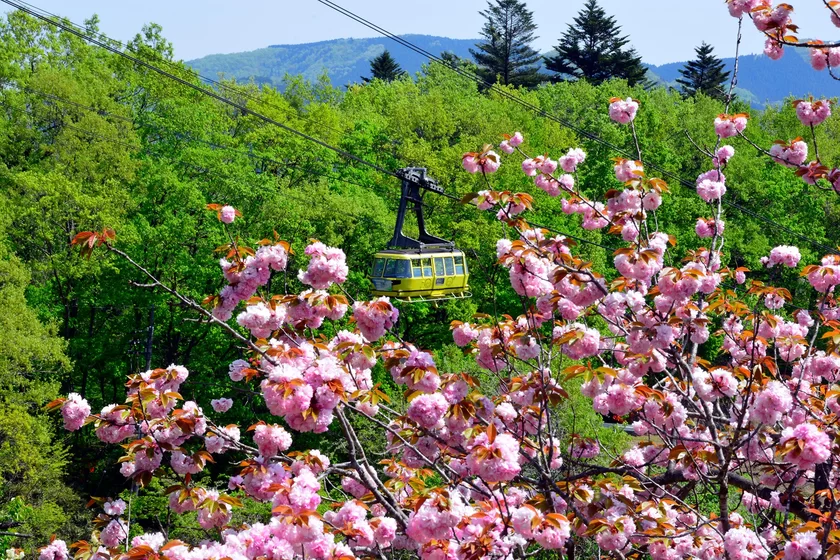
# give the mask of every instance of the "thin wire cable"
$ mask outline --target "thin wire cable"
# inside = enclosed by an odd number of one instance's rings
[[[205,76],[190,67],[186,67],[179,63],[162,57],[155,51],[144,53],[147,55],[154,54],[156,62],[162,63],[180,72],[187,72],[197,78],[214,86],[268,107],[283,111],[285,108],[269,102],[263,98],[254,95],[247,91],[228,84]],[[33,10],[50,16],[71,25],[85,33],[91,33],[86,26],[74,22],[66,18],[43,9],[23,0],[16,0],[21,4],[25,5]],[[95,32],[96,36],[107,42],[136,54],[141,54],[136,50],[131,48],[131,45],[112,38],[100,32]],[[342,132],[322,122],[319,125],[338,134]]]
[[[441,64],[460,75],[485,86],[494,92],[530,110],[571,130],[584,137],[609,148],[626,159],[635,160],[635,156],[597,135],[579,127],[568,121],[550,113],[537,106],[530,103],[471,72],[466,71],[432,53],[398,36],[343,7],[330,0],[316,0],[322,4],[342,14],[409,49],[430,59]],[[840,254],[837,249],[795,231],[735,202],[723,199],[724,204],[810,244],[832,254]],[[691,182],[655,164],[644,163],[647,167],[660,173],[664,176],[676,181],[682,186],[696,192],[696,189]]]
[[[146,68],[196,91],[239,110],[244,114],[249,114],[266,123],[271,124],[334,152],[346,158],[370,167],[384,174],[402,180],[401,176],[374,163],[365,160],[340,148],[331,145],[323,141],[255,111],[214,91],[206,89],[156,66],[127,53],[87,34],[79,31],[61,21],[57,21],[36,12],[12,0],[0,0],[5,3],[19,10],[59,28],[84,40],[125,58],[140,66]]]
[[[198,139],[187,135],[183,135],[175,130],[156,127],[149,127],[158,130],[162,130],[176,135],[179,140],[185,140],[191,142],[201,142],[214,148],[228,151],[242,155],[258,161],[274,163],[279,166],[296,168],[300,167],[296,163],[282,162],[259,154],[238,150],[234,148],[216,144]],[[139,147],[120,140],[67,123],[62,123],[62,127],[74,130],[89,137],[95,138],[117,144],[133,150]],[[340,177],[317,171],[311,168],[305,168],[305,173],[354,185],[368,190],[370,185],[365,185]],[[69,100],[65,100],[56,96],[50,96],[61,101],[65,101],[78,107],[105,116],[122,117],[118,115],[113,115],[105,111],[86,106]],[[218,176],[206,168],[178,160],[183,164],[194,168],[211,175]],[[143,148],[139,153],[153,157],[162,158],[161,154]],[[7,103],[0,101],[0,106],[11,108],[13,107]],[[122,118],[120,119],[133,123],[132,119]]]
[[[402,180],[406,180],[403,176],[334,146],[255,111],[241,104],[231,100],[213,91],[199,86],[143,60],[122,51],[101,40],[92,37],[86,32],[79,31],[61,21],[56,21],[35,11],[41,8],[30,9],[20,4],[30,4],[8,0],[0,0],[10,6],[57,27],[86,41],[127,59],[138,65],[142,66],[163,76],[239,110],[244,114],[249,114],[269,124],[274,125],[332,151],[346,158],[372,168],[383,174]],[[532,224],[533,225],[580,242],[600,247],[612,251],[612,249],[591,241],[571,235],[549,227]],[[459,197],[443,192],[435,193],[460,202]],[[121,44],[100,33],[98,35],[107,41]]]

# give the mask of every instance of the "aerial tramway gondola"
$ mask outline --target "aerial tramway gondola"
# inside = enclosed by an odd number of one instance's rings
[[[468,282],[469,273],[464,253],[456,248],[453,242],[431,235],[425,229],[421,189],[443,194],[443,188],[434,180],[426,176],[426,168],[405,168],[397,172],[402,179],[401,198],[393,236],[386,249],[375,254],[372,268],[371,279],[374,285],[373,296],[386,296],[403,302],[437,301],[470,297]],[[409,204],[414,207],[419,233],[417,240],[406,236],[402,231]]]

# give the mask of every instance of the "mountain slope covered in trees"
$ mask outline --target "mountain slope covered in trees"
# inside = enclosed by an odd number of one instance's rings
[[[285,75],[300,75],[313,81],[326,72],[334,86],[341,86],[360,81],[360,76],[368,74],[371,60],[387,48],[400,66],[410,74],[417,73],[428,59],[384,37],[362,39],[343,39],[296,45],[275,45],[249,52],[212,55],[186,62],[204,76],[215,77],[221,73],[226,77],[244,81],[252,79],[259,84],[281,85]],[[755,106],[779,102],[788,96],[805,97],[810,94],[820,97],[836,96],[839,84],[825,72],[816,72],[808,65],[804,52],[788,51],[780,61],[773,61],[762,55],[742,55],[739,71],[739,94]],[[478,41],[423,35],[405,35],[405,39],[434,54],[449,51],[460,57],[471,59],[469,50]],[[685,61],[659,65],[647,65],[652,79],[657,83],[674,88]],[[731,71],[734,64],[734,58],[722,58],[727,70]],[[784,81],[777,76],[786,76]]]
[[[240,81],[246,81],[253,78],[256,82],[280,85],[285,75],[301,75],[308,80],[315,80],[326,71],[334,85],[343,85],[360,81],[360,76],[369,74],[370,60],[388,50],[402,68],[410,74],[416,73],[428,59],[386,38],[378,37],[358,39],[342,39],[295,45],[275,45],[249,52],[210,55],[187,63],[208,78],[223,73],[226,78],[235,78]],[[477,40],[466,40],[424,35],[404,35],[405,39],[434,54],[449,51],[460,57],[470,57],[469,50]]]

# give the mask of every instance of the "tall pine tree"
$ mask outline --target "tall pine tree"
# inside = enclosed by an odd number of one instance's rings
[[[540,54],[529,45],[536,39],[534,33],[537,27],[533,20],[533,13],[528,10],[524,2],[517,0],[489,0],[487,10],[479,12],[486,20],[481,32],[484,41],[476,44],[476,49],[469,49],[478,66],[478,73],[485,81],[496,82],[497,77],[501,84],[529,87],[537,86],[544,78],[540,73],[537,64],[540,58]]]
[[[611,78],[624,78],[631,85],[646,82],[646,70],[641,62],[641,58],[633,48],[624,48],[629,42],[627,36],[621,36],[621,29],[614,17],[608,16],[595,0],[588,0],[584,7],[575,18],[561,38],[556,50],[556,56],[545,58],[546,69],[556,73],[555,79],[561,80],[574,79],[584,79],[597,85]]]
[[[693,96],[699,93],[720,100],[724,100],[727,94],[724,88],[724,84],[729,78],[730,72],[725,70],[725,63],[713,54],[713,47],[704,42],[695,49],[698,58],[689,62],[679,71],[682,77],[676,80],[685,96]]]
[[[366,84],[375,79],[378,79],[389,82],[399,78],[406,74],[406,73],[386,49],[383,53],[377,56],[370,61],[371,77],[369,78],[363,76],[362,79]]]

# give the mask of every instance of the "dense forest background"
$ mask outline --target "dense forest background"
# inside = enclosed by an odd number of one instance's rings
[[[150,367],[183,364],[192,372],[182,394],[208,408],[210,397],[235,396],[236,404],[223,419],[249,426],[266,411],[260,400],[231,388],[226,365],[242,353],[235,343],[159,292],[136,286],[137,272],[101,253],[83,259],[68,244],[78,231],[114,228],[119,246],[168,284],[199,301],[223,285],[214,249],[225,242],[207,203],[231,204],[245,215],[232,226],[238,237],[251,244],[275,231],[300,254],[311,237],[345,250],[351,271],[346,289],[364,297],[371,288],[366,274],[373,255],[391,236],[399,190],[396,181],[222,104],[17,12],[0,20],[0,320],[0,545],[29,548],[45,543],[53,532],[71,540],[88,532],[83,505],[89,496],[133,495],[132,529],[166,530],[171,537],[200,539],[203,533],[189,516],[169,517],[164,498],[133,487],[118,473],[117,453],[83,431],[68,436],[42,406],[61,392],[78,391],[97,408],[122,400],[125,376]],[[257,111],[387,169],[421,165],[456,197],[482,188],[481,179],[460,171],[460,155],[520,129],[531,153],[558,155],[576,145],[589,153],[579,177],[583,191],[595,199],[617,185],[612,170],[612,152],[433,63],[398,80],[337,88],[324,76],[314,81],[288,75],[277,87],[225,81],[224,94]],[[613,96],[634,96],[643,107],[636,121],[646,159],[690,181],[705,168],[687,135],[706,147],[715,144],[712,122],[724,105],[704,96],[687,98],[663,88],[642,89],[614,79],[595,87],[584,81],[547,84],[530,91],[509,87],[508,91],[625,149],[633,143],[628,131],[609,122],[606,102]],[[727,208],[727,264],[758,269],[760,259],[775,245],[799,244],[805,261],[814,261],[822,253],[790,235],[783,227],[833,247],[840,244],[837,196],[809,188],[788,170],[770,162],[744,142],[732,142],[741,154],[728,170],[728,197],[771,221]],[[508,233],[492,216],[441,198],[430,199],[429,230],[454,241],[469,255],[473,298],[439,305],[402,305],[398,330],[404,337],[436,352],[441,368],[471,369],[471,361],[450,344],[449,321],[469,319],[475,312],[518,313],[522,305],[495,264],[495,241]],[[498,188],[534,193],[538,202],[533,220],[581,238],[580,251],[606,274],[613,241],[601,232],[586,231],[561,211],[560,200],[546,198],[511,162],[496,175]],[[694,234],[695,219],[709,210],[693,191],[674,183],[658,216],[661,228],[677,237],[674,261],[701,242]],[[789,103],[752,114],[748,134],[760,146],[806,134]],[[158,26],[150,25],[127,46],[132,52],[194,83],[202,83],[186,65],[172,60],[172,49]],[[822,159],[837,162],[840,121],[831,119],[817,131]],[[296,437],[295,445],[342,453],[335,439],[329,435]],[[807,306],[810,293],[794,275],[784,279],[797,305]],[[227,473],[217,466],[208,475],[223,485]],[[283,280],[291,292],[300,287],[293,273]],[[263,517],[268,511],[246,509],[242,516]],[[98,31],[96,19],[85,22],[90,32]],[[739,101],[732,112],[750,108]]]

